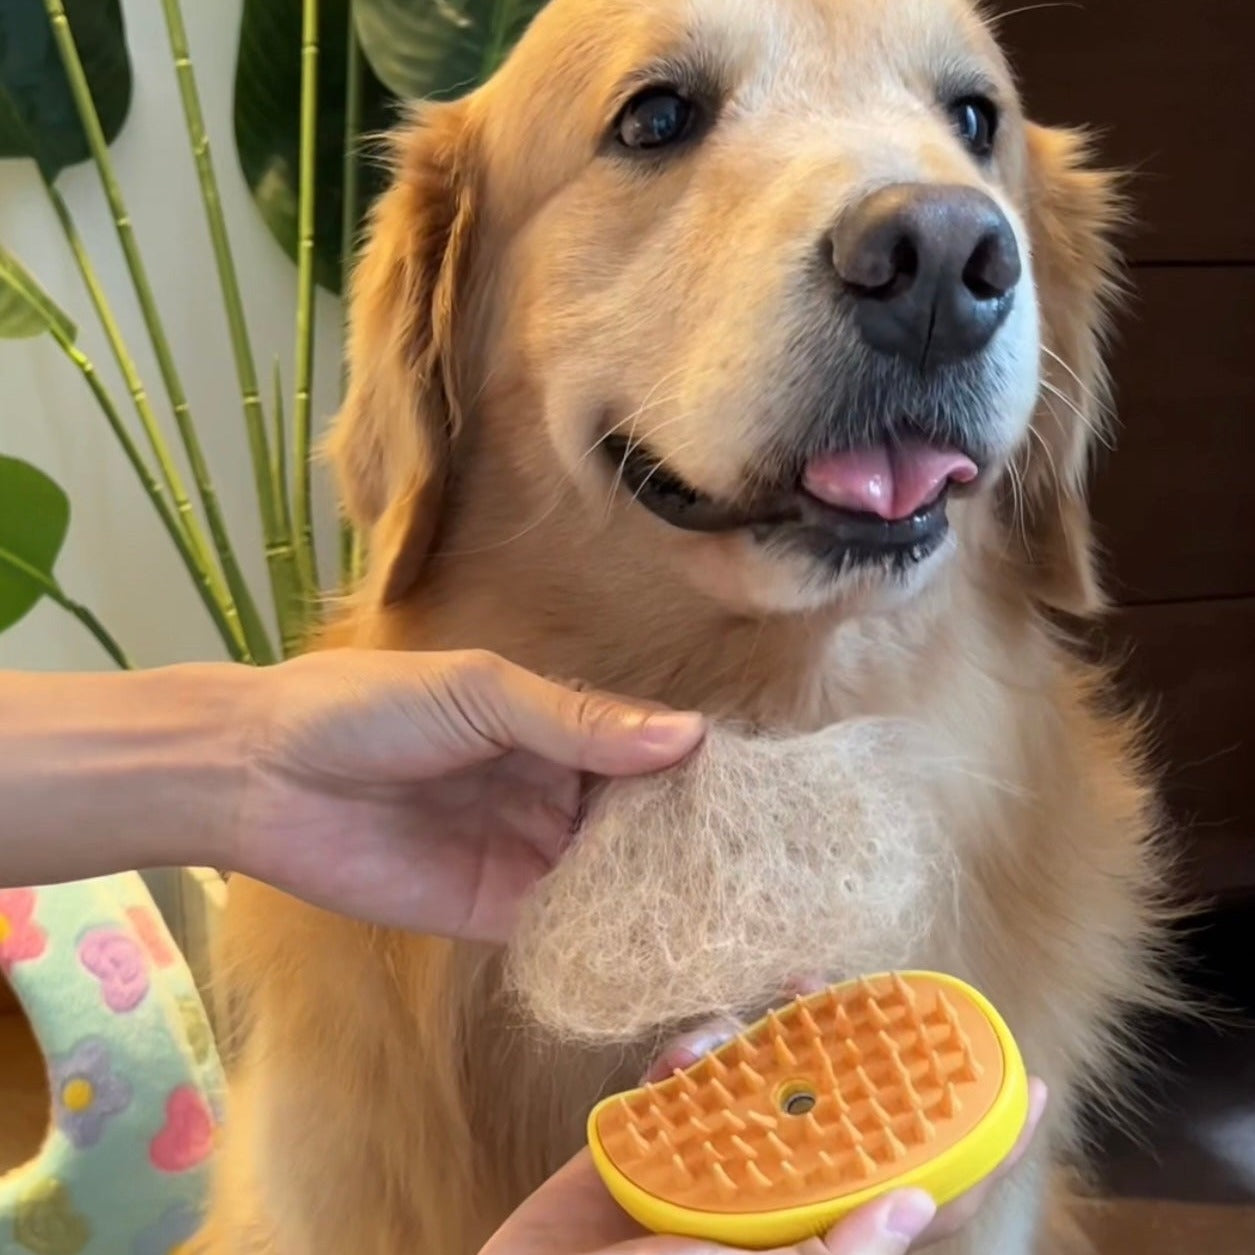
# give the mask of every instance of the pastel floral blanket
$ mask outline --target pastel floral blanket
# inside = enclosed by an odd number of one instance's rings
[[[28,1016],[47,1063],[52,1105],[49,1135],[36,1159],[0,1178],[0,1251],[7,1255],[177,1255],[196,1229],[226,1089],[209,1025],[194,980],[139,875],[127,874],[60,886],[0,890],[0,967]]]

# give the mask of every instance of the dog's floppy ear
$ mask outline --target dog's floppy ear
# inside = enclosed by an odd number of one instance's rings
[[[1045,606],[1075,616],[1091,616],[1103,608],[1103,597],[1096,574],[1087,489],[1093,447],[1106,430],[1109,413],[1108,383],[1103,359],[1109,307],[1118,289],[1118,259],[1111,236],[1125,214],[1117,176],[1089,166],[1089,144],[1082,133],[1030,125],[1027,131],[1028,159],[1027,212],[1042,319],[1042,391],[1020,469],[1020,488],[1010,531],[1026,562],[1032,595]]]
[[[417,582],[440,521],[452,450],[462,422],[455,343],[459,298],[468,265],[475,212],[469,133],[464,105],[443,104],[422,107],[394,139],[394,179],[372,211],[366,246],[351,281],[347,395],[326,445],[347,514],[370,537],[371,583],[385,604],[401,599]]]

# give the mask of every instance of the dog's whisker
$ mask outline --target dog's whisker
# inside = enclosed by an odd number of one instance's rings
[[[1037,3],[1027,4],[1015,9],[995,14],[986,14],[984,20],[991,30],[997,29],[1001,24],[1011,18],[1039,11],[1070,8],[1075,9],[1083,9],[1084,5],[1077,0],[1041,0]]]
[[[661,470],[665,468],[664,462],[660,459],[642,480],[633,493],[631,500],[636,502],[652,478]],[[673,456],[678,456],[697,442],[693,439],[684,442],[671,452]]]
[[[1074,416],[1102,447],[1110,451],[1114,448],[1111,438],[1103,426],[1095,421],[1065,393],[1052,384],[1044,383],[1043,390],[1064,404]]]
[[[1042,387],[1051,391],[1072,405],[1077,416],[1109,450],[1112,446],[1103,420],[1114,420],[1114,412],[1064,359],[1046,347],[1045,352],[1073,379],[1083,396],[1092,403],[1098,416],[1096,421],[1062,393],[1058,386],[1049,380],[1042,380]]]
[[[627,440],[607,499],[605,518],[608,520],[614,501],[622,482],[628,460],[632,453],[667,427],[690,420],[691,416],[686,410],[657,423],[643,436],[639,436],[634,423]],[[660,460],[650,473],[652,475],[662,468],[663,464]],[[638,410],[633,418],[639,418],[642,411]],[[683,448],[689,447],[694,441],[684,443]]]
[[[1104,402],[1095,391],[1069,363],[1059,354],[1047,345],[1042,344],[1042,352],[1064,370],[1067,374],[1076,384],[1083,394],[1091,400],[1100,413],[1111,414],[1111,407]]]
[[[1017,532],[1023,545],[1027,548],[1028,540],[1024,479],[1022,467],[1017,459],[1013,459],[1008,464],[1007,468],[1012,500],[1012,516],[1011,521],[1012,529]]]
[[[574,486],[568,482],[564,482],[548,505],[538,516],[512,535],[487,545],[464,549],[441,549],[434,552],[433,556],[444,558],[461,558],[493,552],[518,542],[547,521],[559,506],[567,492],[572,491]]]
[[[669,396],[658,398],[647,407],[640,407],[616,422],[604,432],[581,454],[577,464],[582,464],[611,438],[621,432],[624,427],[638,419],[646,410],[668,404],[679,399],[679,394],[673,394]],[[688,415],[676,416],[675,422]]]
[[[494,377],[502,370],[500,363],[495,363],[486,372],[483,379],[470,400],[470,408],[476,406],[482,399]]]
[[[495,551],[508,546],[522,539],[549,519],[574,486],[568,481],[564,481],[545,508],[534,518],[518,531],[503,539],[488,545],[465,549],[440,549],[435,555],[443,558],[472,556]],[[581,464],[591,456],[607,437],[637,416],[638,411],[616,424],[584,452],[578,460]],[[689,415],[679,414],[665,420],[651,429],[650,435],[674,423],[683,422]],[[658,398],[653,404],[665,404],[677,398]]]
[[[1096,424],[1072,398],[1050,381],[1042,381],[1042,391],[1063,403],[1076,418],[1094,437],[1102,446],[1110,451],[1114,447],[1110,438],[1100,425]],[[1058,415],[1047,401],[1047,407],[1058,422]]]
[[[1037,441],[1046,459],[1056,500],[1061,506],[1063,501],[1065,486],[1060,474],[1052,452],[1047,441],[1035,428],[1030,427],[1029,432],[1031,438]]]
[[[623,480],[628,460],[637,445],[635,438],[635,421],[634,421],[627,438],[612,481],[608,492],[603,515],[603,525],[608,522],[613,510],[614,502]]]
[[[651,409],[678,399],[679,394],[673,394],[666,397],[656,398],[656,394],[663,385],[668,383],[680,373],[683,368],[678,368],[660,377],[651,387],[644,399],[636,408],[615,423],[606,431],[600,435],[581,457],[581,461],[603,444],[605,440],[636,420],[640,415]]]
[[[634,448],[638,448],[644,445],[650,445],[657,435],[673,426],[690,421],[693,416],[692,411],[684,410],[659,420],[639,437],[633,432],[632,443]],[[654,407],[670,403],[679,399],[679,393],[667,398],[660,398],[654,403]],[[642,411],[637,411],[637,417],[641,417]]]

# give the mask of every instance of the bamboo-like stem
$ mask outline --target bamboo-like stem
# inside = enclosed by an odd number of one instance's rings
[[[355,530],[350,520],[342,514],[339,521],[338,531],[339,543],[339,575],[342,588],[346,590],[350,589],[355,581],[354,569],[355,561]]]
[[[315,160],[317,132],[318,0],[303,0],[299,195],[298,200],[298,279],[296,325],[292,451],[294,541],[304,586],[312,596],[318,590],[318,576],[312,524],[311,491],[311,393],[314,344],[314,296]]]
[[[235,636],[242,646],[244,638],[235,604],[218,569],[215,557],[191,504],[177,468],[171,457],[144,387],[90,257],[67,205],[53,181],[53,177],[43,160],[35,160],[42,184],[74,259],[148,439],[180,523],[184,528]],[[32,282],[23,294],[37,307],[51,300]],[[10,269],[10,281],[21,268],[14,257],[0,248],[0,262]],[[0,85],[0,101],[7,102],[8,110],[16,119],[16,108]],[[29,152],[37,153],[38,143],[35,136],[27,130],[26,137]]]
[[[341,524],[342,543],[348,551],[343,559],[346,573],[344,579],[346,591],[356,587],[362,578],[365,556],[364,547],[361,533],[346,517]]]
[[[225,218],[179,0],[161,0],[190,143],[200,186],[226,315],[241,396],[276,617],[281,639],[298,636],[303,606],[300,578],[290,533],[285,530],[271,475],[271,454],[245,311]]]
[[[276,357],[273,370],[273,393],[272,410],[273,432],[270,472],[273,492],[281,510],[283,528],[286,535],[292,536],[292,526],[287,487],[285,415],[280,364]],[[299,652],[305,641],[303,621],[295,618],[281,625],[281,645],[284,657],[290,657]]]
[[[360,208],[359,174],[360,164],[359,146],[363,103],[363,60],[357,36],[353,0],[349,0],[347,7],[347,52],[343,184],[343,212],[341,238],[341,294],[343,305],[345,334],[347,339],[348,305],[351,276],[355,259]],[[360,549],[354,527],[346,517],[342,517],[339,526],[340,550],[340,579],[343,587],[350,588],[356,583],[360,572]],[[346,382],[347,358],[342,371],[342,391]]]
[[[509,0],[493,0],[493,6],[489,21],[487,35],[481,57],[480,81],[486,81],[498,68],[504,56],[506,39],[506,17],[509,10]]]
[[[62,0],[44,0],[57,47],[109,206],[146,328],[149,334],[227,586],[236,605],[249,652],[261,663],[274,662],[274,651],[232,547],[169,344],[158,313],[148,277],[137,246],[133,227],[114,171],[108,147]]]
[[[286,420],[281,369],[278,357],[273,362],[272,383],[272,412],[273,436],[271,444],[272,456],[270,473],[274,492],[283,515],[285,529],[291,534],[292,527],[288,489],[286,449],[287,443]]]
[[[40,330],[47,330],[50,323],[57,322],[70,336],[76,336],[77,331],[71,319],[42,288],[31,272],[13,255],[0,247],[0,277],[8,288],[15,289],[36,319]],[[4,294],[0,288],[0,297]]]
[[[58,338],[61,347],[77,367],[95,396],[111,427],[180,554],[198,592],[217,629],[229,654],[234,660],[247,663],[258,662],[246,645],[238,640],[215,597],[206,571],[199,562],[156,480],[124,425],[111,398],[105,390],[91,361],[69,341]]]
[[[144,385],[98,275],[66,202],[54,184],[45,179],[44,187],[135,409],[180,524],[238,645],[245,647],[245,637],[235,602],[219,570],[215,556],[189,498],[185,485],[162,432]]]
[[[343,166],[343,206],[341,230],[341,294],[346,304],[345,312],[347,321],[347,301],[356,248],[358,225],[360,217],[360,156],[359,149],[363,103],[363,59],[356,31],[353,2],[349,0],[347,7],[347,51],[344,147]]]
[[[212,578],[212,569],[204,564],[175,511],[166,499],[163,487],[149,467],[122,419],[117,407],[90,360],[75,344],[68,320],[58,308],[59,318],[46,321],[48,333],[84,377],[122,449],[167,531],[170,535],[229,655],[237,661],[254,661],[242,636],[238,619],[230,615],[218,596]],[[0,269],[4,269],[12,287],[41,315],[45,312],[19,273],[9,264],[11,256],[0,246]]]
[[[69,597],[55,580],[0,545],[0,567],[7,566],[36,585],[42,593],[79,620],[120,668],[130,670],[133,666],[119,644],[90,609]]]
[[[124,424],[113,400],[101,381],[92,362],[71,340],[56,328],[50,328],[54,340],[82,374],[174,544],[230,656],[237,661],[251,663],[256,661],[244,643],[238,638],[215,596],[207,572],[199,560],[162,490]]]

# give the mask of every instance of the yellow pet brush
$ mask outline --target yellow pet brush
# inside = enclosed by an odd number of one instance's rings
[[[920,1187],[942,1206],[985,1179],[1011,1151],[1028,1118],[1028,1078],[1017,1046],[997,1011],[975,990],[948,975],[907,972],[849,981],[775,1011],[711,1054],[670,1078],[602,1101],[589,1116],[588,1137],[594,1161],[610,1193],[633,1218],[650,1230],[758,1250],[792,1245],[829,1229],[851,1211],[894,1189]]]

